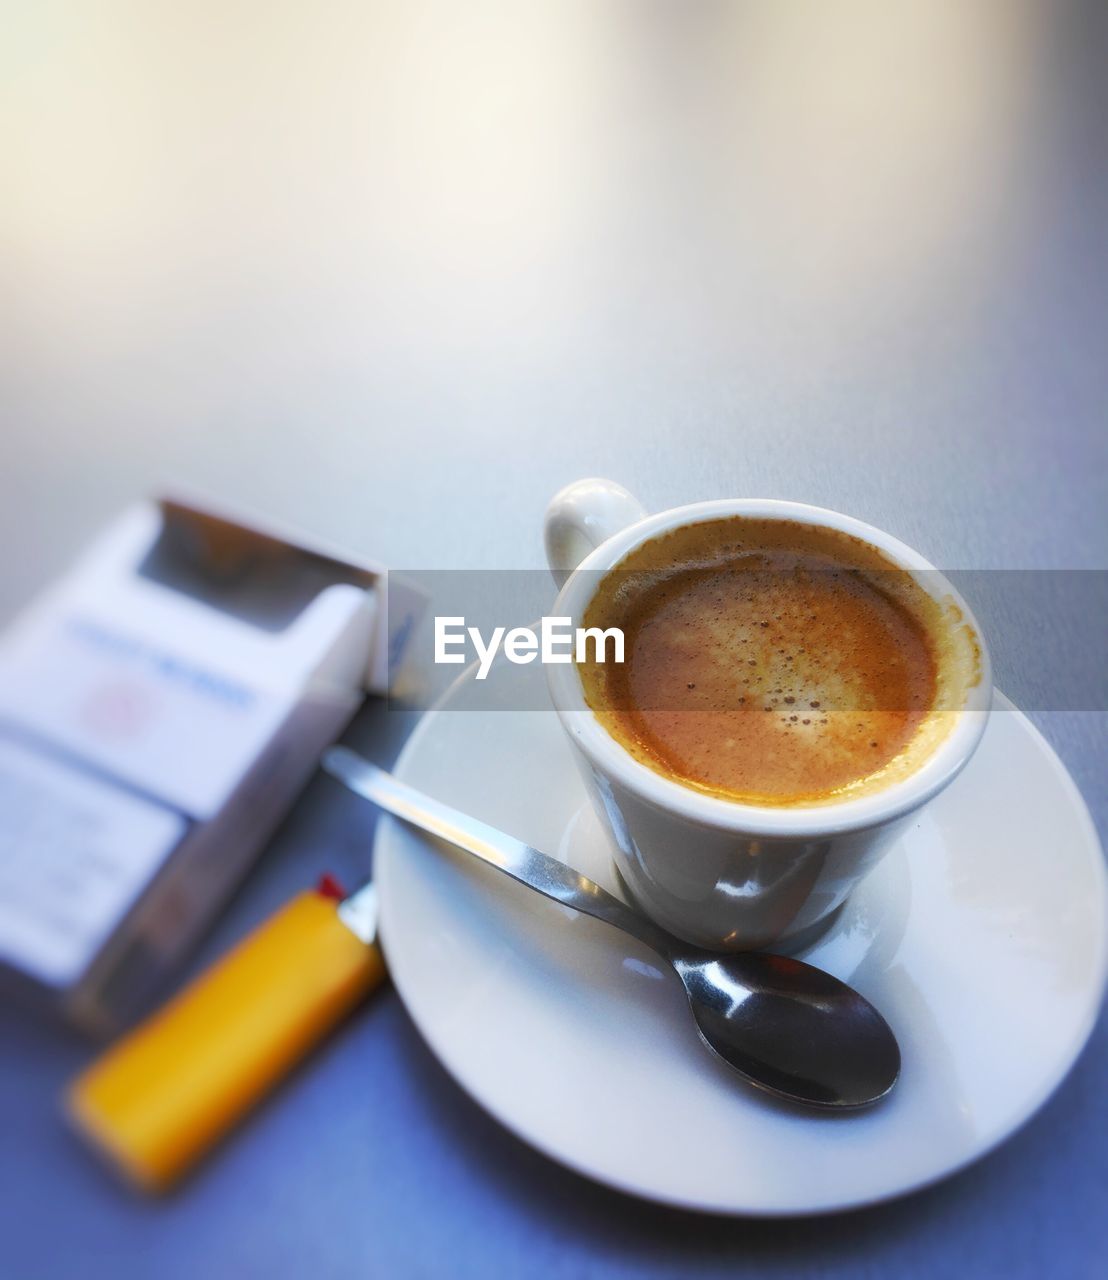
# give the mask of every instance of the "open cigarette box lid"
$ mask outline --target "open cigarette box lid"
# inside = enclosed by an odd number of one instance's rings
[[[75,1023],[108,1031],[137,1011],[232,890],[315,768],[320,752],[340,733],[367,691],[385,692],[423,603],[417,592],[392,579],[386,599],[383,570],[175,500],[134,504],[102,534],[63,578],[39,597],[0,639],[0,969],[9,983],[52,1001]]]

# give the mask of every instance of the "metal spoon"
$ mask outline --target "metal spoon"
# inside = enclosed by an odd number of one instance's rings
[[[890,1092],[900,1072],[900,1051],[891,1030],[876,1008],[850,987],[821,970],[791,958],[755,952],[725,954],[694,948],[664,931],[574,869],[516,839],[423,794],[343,747],[327,751],[322,766],[347,787],[399,818],[470,853],[541,894],[631,934],[664,958],[674,969],[684,986],[701,1039],[723,1060],[756,1087],[794,1102],[823,1109],[853,1109],[871,1104]]]

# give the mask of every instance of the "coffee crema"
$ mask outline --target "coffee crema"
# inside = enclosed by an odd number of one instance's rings
[[[632,551],[602,578],[582,620],[586,627],[622,627],[625,638],[624,664],[577,663],[587,703],[607,731],[640,762],[690,787],[743,803],[779,806],[829,803],[883,788],[918,768],[950,730],[969,686],[979,679],[980,649],[955,604],[933,599],[912,575],[871,544],[841,531],[794,521],[736,516],[693,524],[662,534]]]

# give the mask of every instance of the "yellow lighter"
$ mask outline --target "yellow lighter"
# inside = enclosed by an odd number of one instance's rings
[[[149,1192],[168,1189],[384,977],[384,964],[376,939],[376,896],[371,883],[344,899],[328,877],[317,890],[302,892],[164,1007],[112,1046],[74,1081],[67,1093],[66,1108],[73,1123],[132,1183]]]

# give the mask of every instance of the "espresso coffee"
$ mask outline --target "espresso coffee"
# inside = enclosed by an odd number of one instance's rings
[[[610,734],[642,763],[686,785],[739,802],[766,805],[829,803],[880,788],[916,769],[945,735],[973,674],[977,651],[953,614],[877,548],[841,531],[793,521],[733,517],[688,525],[655,538],[632,551],[602,579],[582,621],[586,627],[621,627],[625,637],[625,663],[578,663],[586,701]]]

